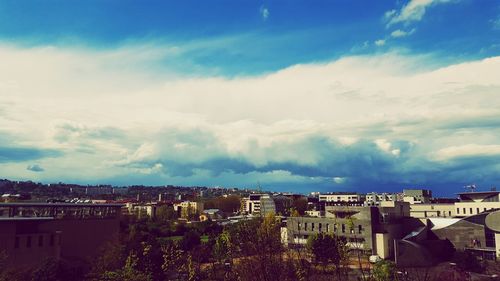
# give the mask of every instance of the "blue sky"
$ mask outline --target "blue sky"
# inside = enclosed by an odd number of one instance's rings
[[[332,1],[298,1],[0,1],[0,177],[48,182],[61,181],[85,183],[140,184],[170,184],[253,187],[260,183],[264,188],[296,192],[350,190],[363,192],[375,190],[394,191],[409,187],[429,187],[438,194],[451,195],[472,182],[485,189],[498,184],[500,167],[500,77],[500,2],[491,0]]]

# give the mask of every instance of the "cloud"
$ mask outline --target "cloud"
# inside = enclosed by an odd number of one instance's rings
[[[118,50],[93,50],[47,47],[24,48],[0,45],[0,104],[4,105],[0,122],[0,168],[2,176],[47,181],[95,182],[136,184],[178,184],[240,186],[254,185],[259,181],[270,188],[294,189],[299,188],[349,188],[361,191],[381,187],[400,189],[407,185],[424,185],[445,188],[471,180],[486,185],[499,180],[498,155],[485,153],[499,144],[500,114],[498,101],[500,56],[439,67],[432,55],[407,55],[394,52],[346,57],[326,63],[297,65],[258,76],[219,77],[211,74],[190,76],[179,75],[173,70],[157,71],[155,61],[164,57],[161,46],[148,45],[147,47],[125,46]],[[42,173],[34,173],[25,169],[36,160],[46,170]],[[334,178],[345,179],[340,186]]]
[[[17,162],[22,162],[30,160],[35,160],[45,158],[59,157],[63,154],[56,150],[48,149],[44,149],[24,147],[0,147],[0,163]]]
[[[269,9],[263,6],[260,9],[260,14],[262,18],[264,21],[268,19],[270,15],[270,13]]]
[[[396,38],[405,37],[411,35],[415,32],[415,29],[411,29],[410,31],[404,31],[400,29],[397,29],[391,33],[391,37]]]
[[[426,12],[427,8],[438,4],[451,2],[451,0],[410,0],[407,4],[402,7],[399,11],[393,10],[388,11],[384,14],[384,18],[388,21],[387,25],[390,26],[397,23],[408,23],[418,21],[422,19]]]
[[[28,167],[26,169],[33,172],[41,172],[45,171],[40,165],[36,164],[32,165],[28,165]]]
[[[386,40],[382,39],[378,39],[380,40],[377,40],[373,43],[377,46],[384,46],[386,42]]]
[[[500,30],[500,17],[499,15],[496,19],[490,20],[491,23],[494,30]]]

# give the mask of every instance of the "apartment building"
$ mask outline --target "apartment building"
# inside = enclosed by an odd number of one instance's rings
[[[370,192],[372,193],[367,193],[365,199],[365,205],[368,206],[376,206],[380,204],[381,202],[392,201],[401,201],[398,195],[399,194],[391,193],[384,193]]]
[[[403,201],[412,204],[430,203],[431,199],[432,199],[432,192],[431,190],[423,189],[404,189],[403,192]]]
[[[271,195],[267,194],[251,194],[247,197],[241,199],[241,208],[243,213],[248,214],[259,216],[264,216],[270,213],[276,213],[276,206],[274,201]]]
[[[322,193],[318,195],[319,201],[320,202],[360,202],[364,199],[362,195],[360,194],[354,193],[337,192],[333,193]]]
[[[184,202],[174,203],[174,206],[173,204],[174,209],[177,213],[179,218],[189,219],[189,218],[194,216],[194,215],[198,214],[198,215],[202,213],[204,209],[204,205],[202,202],[186,201],[182,201]]]
[[[400,239],[403,235],[403,218],[409,216],[409,204],[404,202],[383,202],[378,206],[365,206],[358,204],[354,204],[347,202],[338,202],[334,205],[329,205],[325,206],[325,217],[291,217],[287,219],[286,236],[282,232],[282,236],[287,238],[286,244],[290,246],[304,245],[310,236],[320,232],[331,233],[345,238],[349,247],[369,253],[378,255],[383,258],[387,258],[391,257],[394,251],[393,247],[395,239]]]

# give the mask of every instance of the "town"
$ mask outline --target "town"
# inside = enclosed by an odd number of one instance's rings
[[[452,198],[434,198],[430,189],[406,188],[397,193],[315,192],[306,195],[300,194],[267,192],[257,189],[191,187],[139,187],[83,186],[59,183],[48,185],[38,183],[1,180],[0,185],[1,198],[0,209],[0,244],[2,280],[26,280],[37,274],[56,276],[54,280],[269,280],[276,277],[285,280],[417,280],[463,280],[459,279],[441,279],[444,275],[469,280],[496,280],[499,268],[495,263],[500,254],[500,190],[479,191],[473,184]]]

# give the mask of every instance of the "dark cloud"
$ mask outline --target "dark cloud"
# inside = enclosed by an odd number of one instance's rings
[[[32,164],[34,165],[29,165],[27,168],[27,170],[35,172],[41,172],[45,171],[45,169],[41,167],[41,166],[37,164]]]
[[[27,147],[10,147],[12,146],[4,147],[0,146],[0,163],[13,162],[20,162],[45,158],[60,157],[63,153],[57,150],[49,149],[43,149]]]
[[[177,133],[169,131],[160,137],[157,146],[161,148],[159,152],[146,160],[133,161],[125,166],[151,168],[160,162],[162,175],[167,177],[184,177],[186,181],[203,171],[212,177],[207,183],[217,179],[223,184],[229,175],[252,176],[255,182],[259,181],[259,174],[263,176],[278,171],[283,171],[289,174],[289,179],[285,178],[271,182],[260,181],[263,185],[280,188],[284,186],[303,188],[307,183],[294,181],[293,177],[323,179],[321,183],[316,183],[307,189],[354,189],[360,191],[387,190],[400,190],[407,187],[427,187],[439,190],[459,189],[464,185],[473,182],[487,187],[500,179],[498,175],[500,156],[484,156],[455,158],[447,160],[435,160],[428,154],[423,154],[418,145],[406,140],[390,140],[390,150],[383,149],[372,140],[362,139],[350,144],[344,144],[329,136],[322,135],[310,136],[284,142],[277,142],[267,146],[255,146],[252,151],[244,153],[230,152],[216,136],[206,131],[194,130]],[[345,182],[337,183],[333,182],[334,177],[344,178]],[[175,145],[180,142],[185,145],[179,150]],[[256,160],[255,154],[265,158]],[[237,186],[237,182],[230,183]]]

